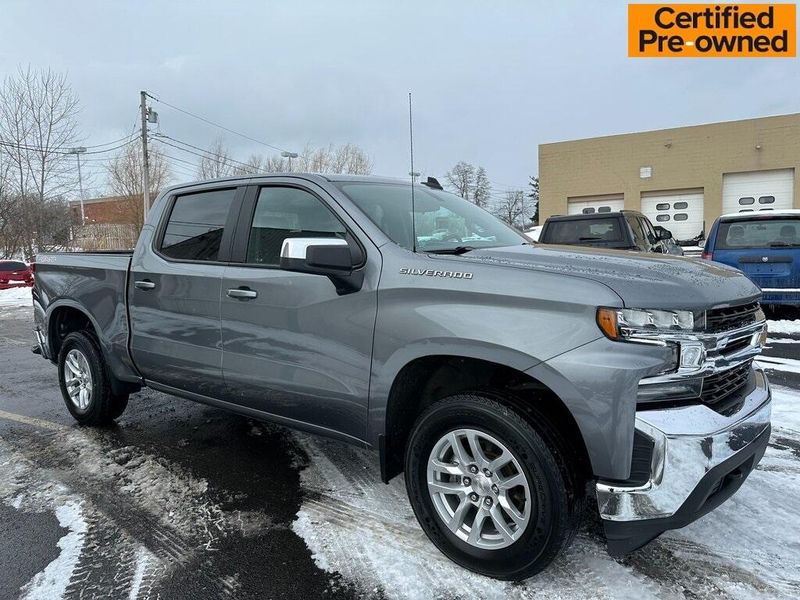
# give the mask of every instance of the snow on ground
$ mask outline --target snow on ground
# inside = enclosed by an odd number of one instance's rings
[[[787,320],[772,320],[768,321],[768,333],[773,334],[800,335],[800,319],[791,320]]]
[[[32,305],[31,287],[17,287],[13,288],[0,290],[0,309],[22,307],[28,307]]]
[[[309,547],[319,567],[341,574],[368,595],[378,593],[390,598],[449,597],[512,598],[747,598],[797,598],[800,594],[800,397],[798,390],[775,386],[774,391],[773,442],[758,469],[733,498],[702,519],[681,530],[665,533],[660,539],[622,561],[615,560],[606,553],[604,542],[595,525],[582,530],[569,550],[540,575],[518,584],[498,582],[466,571],[445,558],[423,534],[408,503],[401,476],[387,485],[381,484],[372,453],[297,433],[295,438],[310,460],[301,474],[302,487],[308,492],[293,527]]]
[[[63,597],[72,574],[76,568],[83,548],[84,537],[87,530],[87,525],[83,517],[80,504],[70,501],[57,507],[55,513],[60,526],[69,531],[56,543],[60,550],[60,554],[29,582],[21,590],[21,598],[25,600],[49,600]]]
[[[47,427],[50,431],[45,445],[34,450],[37,463],[0,439],[0,502],[26,512],[54,512],[61,526],[69,530],[58,542],[60,555],[22,588],[22,598],[94,597],[100,590],[114,598],[152,588],[156,583],[192,561],[198,549],[215,551],[221,539],[247,525],[241,513],[223,512],[218,502],[212,499],[205,479],[195,477],[180,466],[131,446],[110,449],[102,431],[63,426],[31,418],[29,424]],[[118,522],[110,516],[100,500],[109,495],[114,503],[125,507],[128,522]],[[76,480],[54,483],[48,470],[36,466],[42,461],[70,473]],[[113,582],[98,580],[106,576],[95,562],[104,560],[113,563]],[[131,535],[130,531],[152,534],[146,545]],[[78,488],[98,491],[96,495],[74,492]],[[209,580],[209,590],[217,583]]]

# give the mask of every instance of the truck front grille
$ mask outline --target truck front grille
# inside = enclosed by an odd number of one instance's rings
[[[728,401],[732,399],[738,401],[736,394],[744,388],[750,379],[752,368],[752,360],[728,370],[704,378],[701,396],[702,402],[708,406],[721,412],[727,409]]]
[[[756,321],[756,314],[759,309],[758,301],[743,305],[714,309],[707,311],[706,316],[706,332],[711,333],[724,332],[751,324]]]

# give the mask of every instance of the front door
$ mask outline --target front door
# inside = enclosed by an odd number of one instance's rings
[[[367,405],[373,331],[377,307],[376,287],[379,269],[367,259],[365,280],[361,291],[339,294],[334,284],[325,276],[283,271],[279,268],[282,240],[291,237],[328,237],[343,238],[349,233],[343,219],[334,212],[324,191],[309,183],[286,184],[249,188],[240,219],[234,246],[240,264],[229,266],[224,273],[221,304],[223,369],[229,400],[279,417],[294,425],[305,424],[364,440],[366,431]],[[378,252],[372,252],[372,261],[379,260]]]
[[[155,232],[144,231],[142,236],[150,236],[152,243],[145,242],[134,254],[129,285],[129,302],[132,356],[137,367],[147,381],[213,397],[224,393],[221,366],[220,299],[223,275],[241,196],[234,187],[178,195],[170,198],[162,222]]]

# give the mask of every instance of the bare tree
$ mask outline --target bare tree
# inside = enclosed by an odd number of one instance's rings
[[[54,240],[61,237],[59,229],[63,222],[53,222],[54,210],[61,210],[64,195],[76,188],[76,164],[67,151],[78,144],[77,116],[79,109],[78,102],[65,75],[48,70],[19,69],[15,74],[7,77],[0,87],[0,151],[4,156],[11,185],[6,197],[25,206],[27,231],[24,249],[27,255],[59,245]],[[55,207],[47,206],[54,201]]]
[[[475,184],[476,173],[474,166],[464,161],[459,161],[452,169],[445,174],[446,181],[454,192],[463,198],[472,201]]]
[[[348,143],[338,146],[332,145],[316,148],[308,144],[298,156],[291,161],[287,158],[276,155],[266,157],[263,162],[253,163],[254,157],[249,158],[248,164],[258,164],[259,172],[271,173],[280,172],[300,172],[323,173],[356,174],[370,174],[372,170],[372,162],[366,152],[355,144]]]
[[[143,198],[143,164],[142,149],[139,144],[133,143],[123,148],[114,158],[107,168],[108,184],[110,193],[123,199],[119,202],[117,220],[121,223],[142,224],[144,219]],[[154,199],[170,179],[171,175],[168,163],[158,147],[150,146],[148,150],[149,168],[150,198]]]
[[[474,187],[472,195],[472,199],[475,204],[480,207],[487,207],[489,202],[491,193],[491,185],[485,170],[483,167],[478,167],[475,173],[475,178]]]
[[[510,225],[516,227],[520,227],[520,218],[523,214],[524,194],[523,190],[516,190],[512,191],[507,191],[494,207],[492,212],[499,218]]]
[[[231,176],[236,173],[237,167],[236,162],[231,159],[230,152],[221,136],[213,141],[200,161],[198,165],[198,177],[201,179],[211,179]]]
[[[233,175],[245,175],[262,173],[266,172],[264,158],[256,154],[252,154],[243,164],[239,163],[233,165],[232,172]]]

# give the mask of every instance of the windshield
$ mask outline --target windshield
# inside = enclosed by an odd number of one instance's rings
[[[453,194],[418,186],[415,189],[415,212],[416,246],[419,251],[445,251],[460,247],[481,248],[517,245],[531,242],[527,238],[481,208]],[[411,185],[365,182],[338,182],[337,186],[393,241],[404,248],[412,249],[411,203]]]
[[[738,249],[764,248],[794,246],[800,246],[800,218],[770,218],[758,217],[751,220],[739,220],[720,223],[719,230],[717,237],[716,248],[733,250]]]

